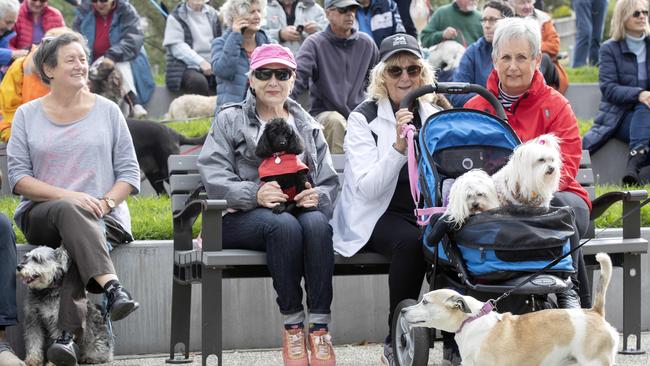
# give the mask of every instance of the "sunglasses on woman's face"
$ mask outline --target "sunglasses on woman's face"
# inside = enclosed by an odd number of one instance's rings
[[[32,0],[35,2],[39,2],[44,3],[48,2],[48,0]]]
[[[102,3],[106,3],[111,0],[90,0],[93,2],[91,3],[95,3],[99,2]]]
[[[632,16],[636,18],[640,17],[642,14],[647,18],[649,14],[649,12],[648,10],[644,10],[640,11],[637,10],[632,13]]]
[[[386,69],[389,76],[395,79],[401,78],[403,71],[406,71],[409,77],[416,77],[420,75],[422,67],[418,65],[412,65],[405,68],[402,68],[398,66],[391,66]]]
[[[288,69],[266,69],[262,68],[260,69],[256,69],[253,73],[255,77],[259,80],[264,81],[270,80],[273,75],[275,75],[276,80],[281,81],[286,81],[290,79],[292,75],[292,71]]]
[[[339,14],[346,14],[349,12],[355,12],[357,8],[358,7],[353,5],[343,8],[338,8],[337,6],[336,10],[337,10]]]

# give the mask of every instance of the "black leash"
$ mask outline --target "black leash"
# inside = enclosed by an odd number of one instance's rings
[[[611,225],[602,229],[599,233],[595,234],[594,237],[590,238],[578,245],[567,253],[555,259],[550,263],[543,268],[539,270],[517,285],[500,296],[496,299],[492,300],[488,300],[494,307],[500,301],[512,294],[516,290],[535,279],[537,277],[544,272],[557,264],[563,259],[569,256],[593,239],[594,239],[601,234],[607,229],[610,228],[620,220],[621,221],[627,217],[635,212],[635,210],[632,210],[618,219]],[[640,203],[639,209],[646,205],[650,202],[650,197]]]

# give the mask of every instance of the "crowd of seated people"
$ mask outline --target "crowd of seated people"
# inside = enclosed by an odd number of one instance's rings
[[[479,11],[476,0],[453,0],[435,10],[419,39],[405,33],[404,0],[228,0],[217,10],[205,0],[181,0],[168,15],[162,45],[166,54],[165,84],[170,91],[188,94],[218,95],[214,124],[198,163],[210,197],[219,198],[238,192],[232,199],[237,209],[224,217],[225,247],[266,250],[280,309],[284,317],[283,360],[290,365],[332,364],[335,358],[328,327],[332,297],[331,281],[334,250],[352,255],[364,245],[391,257],[389,324],[394,306],[403,298],[417,296],[424,273],[415,226],[407,217],[411,211],[405,169],[404,142],[395,129],[402,123],[421,123],[440,109],[421,97],[415,114],[396,108],[407,91],[436,79],[422,48],[453,40],[467,48],[452,80],[485,85],[503,104],[516,131],[524,141],[557,128],[544,121],[530,119],[526,112],[540,107],[541,100],[523,97],[535,91],[562,105],[569,103],[558,93],[567,90],[566,74],[558,61],[559,37],[548,14],[536,8],[542,1],[526,0],[490,1]],[[42,110],[63,125],[71,123],[70,116],[57,115],[56,108],[64,104],[50,93],[50,86],[79,86],[69,79],[57,80],[64,65],[34,65],[33,57],[48,30],[66,25],[61,13],[42,0],[0,0],[0,72],[4,85],[16,85],[16,74],[24,84],[34,81],[29,94],[0,95],[4,121],[0,121],[0,137],[12,147],[10,183],[14,191],[44,207],[59,205],[57,198],[39,196],[46,175],[24,179],[17,169],[33,164],[23,150],[30,148],[28,117]],[[638,172],[646,163],[649,135],[636,134],[650,103],[645,67],[635,75],[616,75],[613,63],[623,61],[643,67],[648,33],[647,3],[640,0],[623,0],[614,13],[620,31],[600,50],[602,98],[615,107],[605,110],[593,130],[584,143],[596,146],[616,133],[630,140],[629,183],[639,183]],[[62,47],[74,48],[78,71],[95,62],[111,62],[123,74],[122,96],[131,107],[131,116],[143,117],[155,86],[145,48],[139,14],[128,0],[70,0],[77,8],[71,27],[88,39],[88,49],[73,35]],[[318,208],[295,216],[269,214],[269,208],[290,198],[272,183],[260,184],[254,152],[266,124],[276,118],[284,118],[306,141],[305,152],[300,157],[314,179],[295,199],[302,208]],[[86,223],[109,219],[127,195],[138,190],[129,140],[125,137],[123,179],[106,180],[93,197],[75,187],[61,186],[85,212],[78,213]],[[557,198],[559,204],[569,203],[579,211],[578,233],[583,234],[589,203],[574,180],[579,143],[574,113],[552,107],[553,117],[563,123],[563,148],[571,158],[563,191]],[[372,208],[381,204],[377,197],[367,196],[366,186],[383,186],[384,212],[370,212],[359,220],[349,218],[365,210],[347,211],[335,202],[338,184],[329,154],[346,154],[346,179],[342,194],[345,201]],[[108,277],[90,276],[80,267],[70,291],[78,291],[83,284],[119,297],[124,304],[134,302],[121,288],[108,257],[96,262]],[[505,77],[508,65],[499,55],[517,52],[519,45],[530,53],[520,67],[525,83],[511,86]],[[0,360],[14,354],[4,339],[4,327],[14,325],[15,298],[1,296],[14,305],[0,303]],[[98,102],[110,117],[111,128],[123,132],[123,120],[107,102],[80,91],[77,116]],[[566,306],[589,306],[585,278],[576,277],[580,292],[564,296]],[[490,110],[480,97],[449,96],[454,105]],[[57,353],[66,354],[80,329],[71,326],[59,342]],[[2,221],[0,252],[12,257],[12,234]],[[453,366],[461,362],[451,342],[445,344],[445,361]],[[364,230],[350,249],[346,238],[353,223]],[[303,277],[321,285],[306,284],[309,314],[301,306]],[[9,140],[14,113],[19,116],[19,139]],[[500,30],[500,48],[492,49],[498,24],[507,24],[510,30]],[[393,351],[387,341],[381,358],[392,365]],[[2,284],[8,275],[0,273],[0,294],[10,294],[16,290]],[[291,270],[275,267],[281,258],[291,258]],[[32,221],[47,219],[48,213],[32,212]],[[272,224],[259,229],[250,217]],[[246,223],[256,230],[241,234],[240,227]],[[87,233],[101,244],[104,233]],[[580,257],[575,257],[578,275],[582,275]],[[292,241],[291,249],[274,243]],[[318,241],[302,232],[317,232]],[[371,169],[391,178],[372,175]],[[510,110],[519,101],[522,109]],[[623,101],[621,89],[629,93]],[[515,44],[522,36],[526,43]],[[128,226],[120,234],[130,234]],[[527,19],[505,20],[514,16]]]

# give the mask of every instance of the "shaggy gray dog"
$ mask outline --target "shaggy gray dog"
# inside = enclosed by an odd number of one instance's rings
[[[55,249],[44,246],[39,246],[26,254],[17,268],[17,274],[29,288],[24,307],[24,336],[26,347],[26,357],[25,362],[27,366],[40,366],[44,364],[46,351],[53,341],[61,336],[61,330],[57,328],[60,296],[59,291],[63,277],[69,268],[70,262],[68,254],[63,247]],[[80,348],[79,363],[85,364],[108,363],[113,360],[113,339],[109,334],[107,324],[97,306],[89,301],[87,307],[86,326],[82,338],[75,341]]]

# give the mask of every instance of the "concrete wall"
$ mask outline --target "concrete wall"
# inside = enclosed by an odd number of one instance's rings
[[[115,323],[115,332],[117,336],[116,354],[168,353],[170,328],[172,269],[172,245],[170,241],[135,243],[115,250],[112,255],[121,280],[141,304],[141,308],[123,321]],[[259,279],[229,279],[224,281],[224,346],[228,349],[243,348],[280,347],[282,323],[275,301],[275,293],[269,278]],[[386,275],[370,276],[334,277],[334,293],[332,331],[335,343],[355,343],[365,341],[381,342],[387,333],[388,292]],[[622,269],[615,269],[607,300],[607,318],[618,329],[622,329]],[[642,255],[642,279],[643,283],[642,330],[650,330],[650,255]],[[192,351],[198,349],[201,341],[200,332],[201,319],[200,300],[200,287],[195,285],[193,291],[193,306],[191,344]],[[12,327],[9,336],[21,352],[22,348],[21,327]],[[25,287],[18,283],[19,303],[25,292]],[[28,250],[29,246],[19,246],[19,257]],[[643,229],[643,238],[650,239],[650,229]],[[604,233],[608,235],[620,234],[620,229]]]

